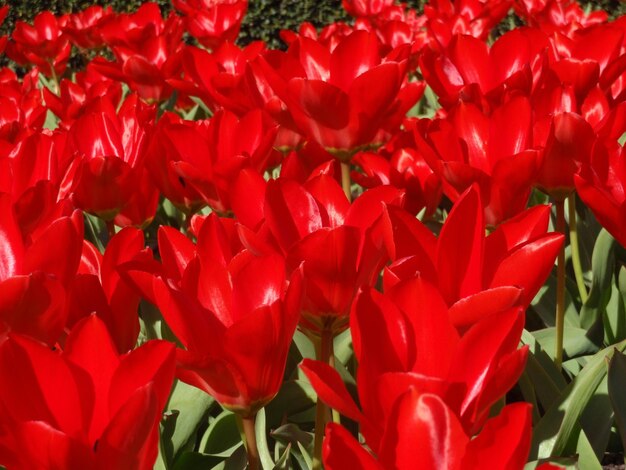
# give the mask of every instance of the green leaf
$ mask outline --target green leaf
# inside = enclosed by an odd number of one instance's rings
[[[245,447],[246,446],[240,445],[230,457],[211,468],[214,470],[242,470],[247,468],[247,457]]]
[[[568,446],[575,438],[574,445],[578,438],[577,434],[580,429],[579,422],[580,417],[592,398],[606,374],[607,370],[605,360],[613,351],[613,347],[602,350],[593,356],[575,379],[563,391],[559,398],[543,417],[534,429],[533,444],[531,450],[531,457],[538,458],[559,457],[565,455]],[[616,345],[620,351],[626,348],[626,341]]]
[[[589,337],[589,333],[586,329],[564,326],[564,358],[573,358],[586,355],[590,355],[596,353],[599,349],[595,343]],[[545,351],[554,359],[556,339],[556,328],[548,328],[531,332]]]
[[[270,452],[267,439],[266,427],[265,410],[263,407],[256,415],[255,430],[261,465],[264,470],[272,470],[275,465]]]
[[[579,435],[578,445],[577,446],[578,460],[578,464],[579,468],[587,470],[602,470],[602,466],[599,461],[587,437],[586,433],[583,430]]]
[[[552,273],[538,292],[531,303],[532,308],[538,315],[547,327],[555,326],[556,298],[556,275]],[[570,293],[570,287],[575,290],[576,286],[571,286],[566,284],[565,295],[565,326],[580,327],[580,320],[576,305],[574,302]]]
[[[291,451],[291,444],[288,444],[278,459],[277,459],[273,470],[286,470],[290,468],[290,463],[289,458]]]
[[[295,448],[299,443],[303,446],[309,454],[313,454],[314,436],[312,433],[303,431],[295,424],[291,423],[284,424],[269,434],[275,439],[286,444],[290,444]]]
[[[613,285],[610,299],[605,310],[603,320],[604,320],[605,340],[607,344],[612,344],[620,341],[626,338],[626,267],[622,266],[619,272],[617,286]]]
[[[614,261],[615,240],[604,228],[598,236],[594,248],[592,258],[592,274],[593,272],[592,284],[588,299],[583,306],[580,313],[581,323],[582,328],[590,329],[595,323],[601,321],[603,312],[611,296],[611,286],[613,277]]]
[[[608,388],[609,396],[615,415],[615,419],[622,441],[623,449],[626,448],[626,401],[623,396],[626,392],[626,355],[616,352],[610,361],[608,373]]]
[[[211,421],[200,442],[199,448],[202,453],[213,456],[226,458],[230,456],[242,443],[235,413],[225,410]]]
[[[522,344],[528,345],[530,352],[525,369],[535,390],[537,397],[544,410],[549,409],[552,404],[557,400],[562,391],[567,385],[563,377],[555,365],[552,358],[544,351],[539,342],[537,342],[532,334],[525,329],[522,334]]]
[[[588,405],[584,410],[579,420],[581,426],[595,454],[596,460],[601,460],[606,452],[610,437],[614,419],[614,415],[608,394],[608,377],[605,375],[590,400]],[[581,443],[579,439],[579,447]]]
[[[44,129],[55,130],[58,126],[59,120],[53,112],[49,109],[48,109],[46,114],[46,118],[44,124]]]
[[[289,417],[309,410],[315,407],[316,400],[316,396],[315,392],[308,381],[304,380],[291,380],[283,383],[279,392],[275,398],[266,406],[266,417],[269,427],[277,427],[282,421],[285,416]]]
[[[209,456],[194,452],[184,452],[177,460],[172,470],[205,470],[209,467],[211,460],[210,456]]]
[[[176,381],[167,406],[167,411],[177,410],[179,413],[176,420],[176,427],[170,441],[171,441],[169,453],[174,456],[193,438],[194,438],[198,428],[201,423],[205,422],[206,416],[210,408],[215,402],[213,398],[204,392],[196,388],[179,381]]]

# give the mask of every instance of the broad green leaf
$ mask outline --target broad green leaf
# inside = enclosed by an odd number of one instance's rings
[[[611,286],[613,277],[615,240],[604,228],[598,236],[594,248],[592,258],[592,274],[593,272],[592,284],[588,299],[583,306],[580,313],[581,323],[581,327],[588,329],[597,322],[601,321],[603,311],[606,307],[611,295]]]
[[[174,456],[172,445],[172,438],[175,431],[177,419],[179,415],[178,410],[175,410],[164,413],[164,414],[160,424],[159,445],[159,454],[154,467],[155,470],[163,470],[171,467],[170,463],[174,461],[175,454]]]
[[[265,413],[265,409],[263,408],[256,414],[255,431],[260,459],[263,470],[271,470],[274,468],[275,464],[271,456],[268,444],[267,437]]]
[[[200,442],[199,448],[202,453],[213,456],[226,458],[230,456],[242,443],[238,426],[237,425],[237,419],[235,414],[229,411],[224,411],[211,421]]]
[[[194,452],[184,452],[177,460],[174,466],[173,465],[173,470],[206,470],[210,465],[211,461],[211,457],[209,456]]]
[[[553,272],[548,278],[545,283],[540,289],[531,303],[532,308],[538,315],[547,327],[551,327],[555,326],[556,299],[556,277]],[[580,327],[580,320],[576,305],[574,302],[570,293],[576,291],[576,285],[566,284],[565,295],[565,326]]]
[[[291,380],[283,383],[277,395],[266,407],[266,418],[268,426],[271,428],[279,426],[285,416],[290,417],[299,413],[304,412],[315,407],[316,399],[316,395],[310,384],[306,380]]]
[[[608,395],[608,379],[606,374],[588,403],[579,420],[582,429],[585,433],[590,445],[593,449],[597,460],[601,460],[605,454],[611,433],[611,429],[614,421],[614,413]]]
[[[578,460],[578,464],[579,468],[589,470],[602,470],[603,468],[590,443],[585,432],[581,431],[579,434],[579,438],[577,448]]]
[[[596,353],[599,350],[595,343],[589,339],[589,331],[579,328],[564,326],[564,341],[563,345],[565,358],[572,358]],[[533,331],[532,334],[541,345],[544,350],[554,359],[556,340],[556,328],[547,328],[542,330]]]
[[[619,273],[617,286],[613,285],[612,288],[611,297],[604,313],[604,318],[605,340],[607,344],[613,344],[626,338],[626,266],[621,266]]]
[[[315,359],[315,347],[310,338],[303,333],[301,331],[297,330],[294,335],[294,339],[293,340],[298,348],[302,358],[306,358]]]
[[[543,458],[564,456],[567,447],[575,438],[574,445],[578,438],[577,434],[580,429],[579,420],[583,412],[588,405],[606,374],[607,370],[605,362],[607,356],[613,353],[614,347],[604,349],[593,356],[575,379],[565,388],[557,401],[546,413],[534,429],[533,443],[531,453],[531,458]],[[626,347],[626,341],[615,346],[621,351]]]
[[[352,346],[352,339],[351,334],[349,329],[348,329],[338,335],[334,339],[334,355],[343,365],[347,367],[352,359],[354,354]]]
[[[232,455],[225,460],[214,466],[211,470],[242,470],[247,468],[247,457],[244,445],[242,445],[235,450]]]
[[[615,415],[615,421],[619,430],[620,435],[622,439],[623,448],[626,448],[626,402],[625,398],[626,390],[626,355],[616,352],[610,361],[608,375],[608,390],[610,399]]]
[[[175,456],[187,443],[190,439],[194,438],[198,428],[201,423],[205,422],[207,414],[210,408],[215,402],[213,398],[204,392],[180,381],[176,381],[167,406],[167,411],[177,410],[179,413],[176,420],[176,427],[171,439],[171,455]]]

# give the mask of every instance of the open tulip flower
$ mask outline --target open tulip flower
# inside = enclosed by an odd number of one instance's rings
[[[470,101],[481,107],[497,106],[505,101],[505,97],[513,93],[518,93],[528,96],[532,90],[534,77],[541,69],[543,54],[548,45],[548,38],[539,31],[528,29],[517,29],[501,35],[490,48],[481,40],[470,35],[455,35],[443,52],[436,48],[426,47],[420,58],[420,67],[426,81],[438,95],[439,101],[444,108],[449,109],[461,101]]]
[[[425,279],[438,286],[448,305],[479,302],[483,293],[493,290],[501,292],[501,301],[508,299],[512,305],[527,307],[549,274],[563,242],[563,234],[547,233],[550,211],[549,206],[537,206],[527,210],[499,226],[489,236],[485,235],[485,220],[482,213],[479,190],[473,185],[457,201],[445,222],[438,237],[434,236],[424,225],[406,213],[392,207],[388,208],[389,219],[393,232],[393,241],[390,252],[393,263],[384,271],[384,284],[390,287],[400,279],[412,278],[417,272]],[[472,321],[470,317],[460,316],[454,320],[458,327]],[[526,270],[519,270],[520,264],[527,266]],[[488,311],[489,307],[485,304],[482,308]]]
[[[459,103],[447,118],[437,119],[433,121],[423,120],[416,125],[415,134],[417,148],[429,164],[442,179],[444,192],[452,201],[456,201],[465,190],[475,183],[480,187],[487,225],[494,226],[516,215],[526,207],[535,176],[537,165],[537,153],[532,148],[532,111],[528,98],[517,96],[497,108],[490,114],[486,114],[474,103]]]
[[[48,11],[40,12],[35,18],[33,25],[20,21],[16,23],[15,29],[7,46],[7,55],[17,62],[23,64],[35,64],[47,77],[59,77],[65,70],[70,55],[71,45],[63,33],[62,29],[67,20],[67,16],[58,18]]]
[[[66,297],[80,260],[81,241],[83,237],[83,218],[79,210],[73,211],[68,205],[62,202],[56,205],[34,195],[34,204],[29,205],[28,193],[25,200],[13,205],[8,194],[0,194],[0,335],[4,339],[9,330],[33,337],[50,345],[55,344],[65,327],[68,315]],[[54,193],[47,193],[53,198]]]
[[[286,274],[284,258],[276,254],[258,257],[247,250],[237,252],[237,245],[229,241],[228,233],[218,218],[213,214],[203,224],[199,234],[197,246],[174,230],[161,229],[159,235],[160,252],[167,256],[163,274],[153,277],[152,294],[165,319],[185,348],[177,351],[178,377],[215,397],[222,405],[246,417],[252,416],[273,398],[280,386],[291,339],[299,319],[303,273],[299,269],[289,279]]]
[[[118,274],[118,267],[126,263],[136,263],[149,262],[153,259],[151,253],[144,245],[143,231],[127,227],[110,239],[103,256],[90,242],[84,241],[80,265],[69,295],[69,322],[70,326],[93,313],[97,314],[106,325],[118,352],[126,353],[135,346],[140,329],[138,311],[140,297],[132,286]]]
[[[613,145],[607,145],[599,140],[594,147],[589,162],[582,167],[580,172],[574,178],[577,192],[583,201],[590,207],[594,214],[601,223],[619,242],[622,246],[626,246],[626,153],[623,146]]]
[[[185,26],[188,32],[204,46],[210,49],[214,49],[220,44],[226,41],[234,42],[238,35],[240,27],[248,6],[248,0],[172,0],[173,7],[185,14]]]
[[[234,181],[241,170],[248,168],[262,174],[274,160],[275,153],[273,146],[277,129],[273,122],[269,122],[258,108],[246,114],[240,120],[234,113],[224,110],[217,112],[208,122],[188,124],[186,130],[181,126],[171,127],[170,134],[176,139],[172,142],[174,149],[169,167],[174,169],[178,178],[191,186],[212,209],[222,214],[228,213],[231,209],[231,194]],[[161,172],[165,170],[153,167],[152,172]],[[172,201],[179,202],[181,198],[177,197]],[[188,135],[184,140],[177,137]]]
[[[398,118],[406,113],[421,96],[424,85],[416,82],[406,84],[407,58],[402,58],[401,51],[396,54],[390,53],[386,58],[380,55],[381,45],[374,32],[355,31],[340,42],[332,51],[315,40],[303,36],[291,44],[287,54],[299,57],[299,69],[289,81],[283,79],[271,84],[277,94],[286,105],[295,123],[303,134],[344,159],[348,158],[360,147],[376,143],[379,130],[399,125]]]
[[[162,101],[168,99],[173,91],[166,80],[175,76],[179,69],[178,51],[182,48],[183,27],[181,18],[173,14],[165,21],[161,15],[160,8],[156,3],[146,2],[133,14],[117,14],[103,22],[100,28],[100,34],[104,41],[113,51],[116,57],[116,62],[109,62],[101,58],[95,59],[92,63],[101,73],[109,77],[126,83],[144,99],[151,101]]]
[[[73,124],[68,134],[67,152],[74,157],[65,177],[62,195],[71,194],[79,207],[108,221],[113,219],[130,201],[143,168],[148,133],[152,125],[154,110],[140,101],[135,94],[125,100],[117,113],[111,100],[102,98],[95,102],[87,112]]]
[[[415,388],[410,388],[396,400],[389,418],[385,425],[384,440],[377,457],[368,452],[346,429],[335,423],[328,424],[324,444],[323,457],[325,468],[329,470],[339,470],[347,468],[357,468],[365,470],[409,470],[417,468],[432,469],[438,468],[478,470],[487,467],[491,469],[512,470],[524,468],[530,446],[531,436],[530,405],[525,403],[507,405],[499,415],[487,421],[484,429],[473,439],[465,433],[454,414],[438,396],[422,392]]]
[[[163,341],[151,341],[125,355],[119,355],[103,322],[96,316],[89,316],[76,325],[68,337],[63,352],[55,351],[31,339],[14,334],[0,346],[0,376],[3,383],[11,383],[12,387],[3,387],[0,393],[0,407],[3,411],[0,421],[0,463],[9,469],[24,470],[37,468],[149,470],[153,467],[158,451],[159,424],[173,381],[175,365],[174,345]]]
[[[383,204],[402,205],[403,193],[398,189],[388,186],[381,186],[367,191],[350,204],[337,181],[327,173],[310,178],[304,185],[285,178],[270,181],[265,190],[265,202],[261,213],[257,215],[260,225],[256,227],[256,232],[243,228],[241,232],[246,244],[256,251],[264,253],[278,252],[285,256],[288,270],[297,269],[303,262],[305,296],[301,326],[316,333],[328,328],[335,334],[346,328],[349,310],[354,296],[360,287],[375,284],[379,272],[386,259],[380,227]]]

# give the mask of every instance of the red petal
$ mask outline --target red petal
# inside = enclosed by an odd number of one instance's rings
[[[337,371],[328,365],[318,361],[314,361],[310,359],[304,359],[300,366],[318,395],[318,399],[320,399],[330,407],[338,411],[343,415],[356,421],[361,421],[363,418],[361,412],[348,392],[342,380]]]
[[[351,468],[366,470],[383,470],[383,468],[375,459],[372,455],[365,450],[363,446],[359,444],[349,432],[339,425],[333,423],[329,423],[326,428],[325,437],[323,447],[323,458],[324,468],[331,470],[343,470]]]

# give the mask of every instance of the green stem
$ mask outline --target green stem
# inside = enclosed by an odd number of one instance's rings
[[[564,244],[558,255],[557,262],[557,278],[556,321],[556,344],[555,363],[558,369],[561,370],[563,359],[563,347],[564,325],[565,301],[565,248]],[[564,199],[556,200],[556,231],[560,233],[565,233]]]
[[[322,457],[323,441],[325,433],[325,427],[330,418],[329,414],[329,410],[326,404],[318,398],[316,408],[315,437],[314,444],[313,470],[322,470]],[[333,336],[332,329],[324,325],[321,332],[320,345],[317,359],[327,364],[334,365]]]
[[[255,423],[256,416],[255,414],[249,417],[242,417],[242,423],[244,432],[248,464],[248,470],[258,470],[260,467],[260,461],[256,438]]]
[[[579,241],[577,231],[576,214],[576,210],[575,206],[576,202],[576,196],[573,192],[568,198],[569,230],[569,237],[572,256],[572,262],[579,294],[582,302],[585,303],[588,297],[588,295],[584,281],[583,273],[580,256]]]
[[[348,201],[352,202],[351,186],[350,167],[349,163],[342,162],[341,165],[342,187],[345,194],[348,200]]]

